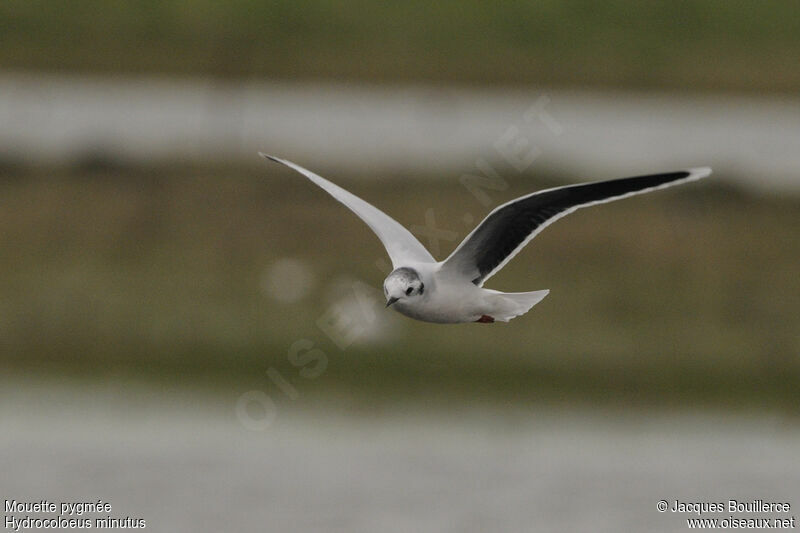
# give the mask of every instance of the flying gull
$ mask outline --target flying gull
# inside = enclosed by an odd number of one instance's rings
[[[527,312],[548,294],[549,290],[515,293],[506,293],[483,288],[484,283],[502,268],[531,240],[548,225],[579,208],[611,201],[700,179],[712,174],[709,167],[695,168],[673,172],[564,186],[531,193],[497,207],[477,226],[445,260],[437,262],[419,241],[402,225],[375,207],[324,178],[292,162],[259,152],[262,157],[290,167],[319,186],[361,218],[380,239],[392,261],[393,270],[384,281],[383,287],[387,306],[411,318],[434,323],[452,323],[508,321]]]

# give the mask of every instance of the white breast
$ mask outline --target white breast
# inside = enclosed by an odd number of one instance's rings
[[[474,322],[484,314],[487,308],[486,291],[467,281],[443,278],[432,272],[430,277],[425,283],[426,290],[423,295],[407,299],[402,299],[392,306],[397,311],[411,318],[423,321],[438,323],[457,323]]]

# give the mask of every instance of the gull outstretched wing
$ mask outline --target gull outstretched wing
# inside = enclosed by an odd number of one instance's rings
[[[537,192],[518,198],[496,208],[476,227],[441,265],[440,272],[466,277],[479,287],[499,270],[542,230],[556,220],[582,207],[603,203],[703,178],[711,174],[711,168],[703,167],[668,173],[565,186]]]
[[[364,221],[378,237],[384,246],[392,262],[394,268],[406,265],[410,262],[435,263],[435,260],[420,242],[402,225],[375,207],[342,188],[314,173],[292,162],[259,152],[262,157],[283,164],[305,176],[347,207]]]

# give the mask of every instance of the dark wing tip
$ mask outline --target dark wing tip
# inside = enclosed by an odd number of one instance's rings
[[[261,157],[277,163],[282,163],[282,161],[278,158],[274,156],[259,151],[258,154]]]

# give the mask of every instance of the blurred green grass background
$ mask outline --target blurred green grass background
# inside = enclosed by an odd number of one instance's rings
[[[578,212],[548,228],[488,284],[494,289],[518,291],[548,288],[553,292],[530,313],[507,324],[442,326],[416,322],[397,315],[391,323],[393,334],[360,341],[342,350],[315,324],[333,303],[336,285],[357,279],[379,289],[384,276],[375,261],[385,257],[379,242],[359,219],[303,178],[269,165],[264,170],[171,168],[128,170],[58,171],[2,181],[0,224],[0,267],[2,366],[12,372],[79,376],[140,378],[170,386],[193,384],[225,390],[272,387],[265,372],[272,366],[304,394],[374,404],[396,397],[455,400],[466,397],[488,401],[623,402],[678,404],[689,401],[796,409],[798,398],[800,317],[797,312],[800,200],[756,195],[721,186],[726,176]],[[479,221],[487,211],[458,181],[459,173],[378,180],[319,170],[411,227],[424,225],[426,210],[433,208],[439,226],[464,236],[470,227],[460,222],[466,212]],[[307,265],[316,280],[302,299],[288,304],[262,290],[269,268],[288,257]],[[304,379],[286,357],[293,342],[306,337],[329,356],[328,370],[317,380]],[[495,205],[521,194],[562,181],[557,175],[543,181],[538,172],[512,181],[510,190],[490,193]],[[441,242],[443,255],[458,242]],[[395,316],[391,311],[376,307],[375,313]]]
[[[726,175],[718,173],[706,182],[582,211],[546,230],[488,285],[508,292],[551,288],[551,294],[528,314],[505,325],[437,326],[394,317],[388,334],[341,349],[315,324],[338,298],[337,288],[356,279],[380,288],[384,274],[374,264],[385,253],[364,223],[305,180],[278,169],[212,165],[119,167],[101,154],[83,166],[48,169],[38,162],[25,169],[0,160],[0,364],[5,373],[65,376],[139,378],[173,387],[190,385],[227,390],[272,387],[265,370],[273,366],[305,395],[373,404],[392,398],[511,401],[678,403],[704,401],[732,406],[777,406],[794,411],[800,398],[800,315],[799,311],[800,197],[746,193],[726,186]],[[0,3],[0,69],[7,71],[124,76],[146,74],[244,79],[341,80],[356,82],[674,90],[797,94],[800,84],[800,19],[795,2],[678,1],[674,2],[589,1],[390,3],[343,1],[74,0],[65,4],[38,0],[6,0]],[[314,169],[377,205],[408,226],[424,224],[426,210],[433,209],[441,227],[466,235],[465,212],[477,223],[487,212],[457,181],[466,168],[435,176],[362,176],[350,169]],[[262,290],[271,267],[289,257],[309,267],[315,283],[299,302],[281,302]],[[330,358],[325,374],[312,382],[286,359],[291,344],[307,337]],[[510,190],[491,194],[494,204],[575,177],[537,171],[512,180]],[[443,241],[441,257],[457,244]]]
[[[305,2],[236,0],[217,2],[206,0],[75,0],[61,4],[42,0],[6,0],[0,4],[0,66],[7,69],[116,74],[149,73],[300,79],[342,79],[386,82],[419,81],[587,86],[796,92],[800,87],[800,21],[794,1],[732,2],[721,0],[658,2],[606,1],[508,1],[501,4],[467,1],[386,3],[382,2],[310,0]]]

